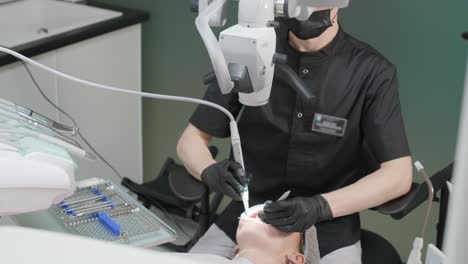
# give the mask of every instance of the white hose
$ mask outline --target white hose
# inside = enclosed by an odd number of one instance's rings
[[[154,99],[193,103],[203,105],[217,109],[224,113],[230,119],[231,141],[234,150],[241,155],[236,155],[235,160],[241,164],[244,167],[240,137],[238,132],[236,119],[234,117],[227,109],[217,104],[205,100],[185,97],[164,95],[128,90],[95,83],[77,78],[48,67],[26,57],[21,54],[9,49],[0,46],[0,51],[11,55],[27,63],[37,67],[43,70],[74,82],[80,83],[88,86],[119,93],[134,95]],[[217,3],[226,0],[221,0],[216,2]]]
[[[201,37],[205,45],[207,50],[215,72],[218,82],[220,88],[223,94],[230,93],[234,86],[234,83],[232,82],[226,61],[220,45],[216,37],[210,27],[209,23],[212,16],[216,14],[225,4],[226,0],[214,0],[206,9],[202,11],[196,19],[195,23]]]
[[[422,251],[424,244],[424,242],[422,238],[416,237],[414,241],[412,250],[411,251],[407,262],[405,263],[410,264],[422,264]]]
[[[207,101],[199,99],[183,97],[155,94],[129,90],[114,87],[95,83],[77,78],[66,74],[41,64],[18,53],[9,49],[0,46],[0,52],[3,52],[13,56],[27,63],[37,67],[43,70],[51,73],[74,82],[80,83],[88,86],[110,91],[134,95],[149,98],[174,101],[185,102],[199,104],[208,106],[219,110],[226,114],[232,122],[236,122],[234,116],[225,108],[217,104]]]

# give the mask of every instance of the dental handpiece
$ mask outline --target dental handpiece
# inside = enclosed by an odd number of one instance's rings
[[[242,191],[241,196],[244,208],[247,215],[249,215],[249,213],[248,211],[250,207],[249,204],[249,191],[248,186],[245,186],[243,192]]]
[[[234,121],[230,123],[231,141],[233,156],[234,156],[234,160],[241,164],[241,165],[244,170],[244,174],[245,172],[245,168],[242,151],[240,137],[239,132],[237,127],[237,123]],[[243,204],[245,212],[247,213],[249,208],[249,192],[248,185],[246,184],[241,192],[241,197]]]
[[[241,197],[242,202],[244,207],[245,212],[248,213],[248,209],[250,208],[249,203],[249,188],[248,186],[249,182],[248,177],[244,169],[242,168],[238,168],[240,169],[236,172],[237,176],[242,177],[244,180],[245,181],[240,184],[243,184],[239,189]]]

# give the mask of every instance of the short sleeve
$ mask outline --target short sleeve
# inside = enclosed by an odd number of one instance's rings
[[[398,89],[397,69],[392,65],[376,76],[370,83],[367,90],[361,126],[364,134],[364,138],[376,160],[379,164],[392,160],[404,157],[411,155],[406,134],[402,115]]]
[[[200,104],[190,118],[190,123],[204,132],[214,137],[225,138],[230,136],[229,126],[230,120],[224,113],[217,109]],[[243,105],[239,102],[237,93],[231,93],[224,95],[221,92],[217,83],[211,83],[208,87],[203,98],[205,100],[215,103],[224,107],[228,110],[235,116],[237,116]]]

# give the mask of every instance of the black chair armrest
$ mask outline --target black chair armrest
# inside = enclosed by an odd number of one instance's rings
[[[174,164],[170,171],[169,176],[169,183],[170,187],[176,196],[180,199],[191,202],[195,202],[199,201],[202,197],[204,193],[208,192],[207,187],[201,182],[195,179],[184,167],[180,165]],[[218,149],[214,146],[210,146],[209,150],[214,159],[218,153]]]
[[[413,183],[412,187],[409,193],[401,197],[386,203],[376,208],[380,213],[387,215],[391,215],[393,218],[398,220],[401,219],[407,215],[420,205],[426,201],[428,197],[428,188],[426,183]],[[434,188],[434,192],[438,192],[440,190],[445,186],[446,182],[451,180],[452,177],[453,163],[435,174],[430,178]]]
[[[169,185],[172,190],[177,197],[185,201],[192,202],[198,202],[202,196],[207,190],[206,186],[201,182],[192,177],[188,171],[184,167],[179,165],[174,165],[169,175]]]

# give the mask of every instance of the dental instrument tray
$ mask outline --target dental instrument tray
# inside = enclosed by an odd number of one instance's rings
[[[91,238],[136,246],[143,247],[152,247],[176,240],[176,232],[168,225],[126,193],[119,186],[112,184],[110,181],[94,178],[77,183],[77,187],[73,195],[67,198],[62,202],[41,213],[34,213],[22,218],[19,222],[29,222],[34,224],[26,224],[27,226],[74,234]],[[41,225],[41,221],[43,223],[47,222],[47,226]],[[28,221],[23,221],[26,217]]]

